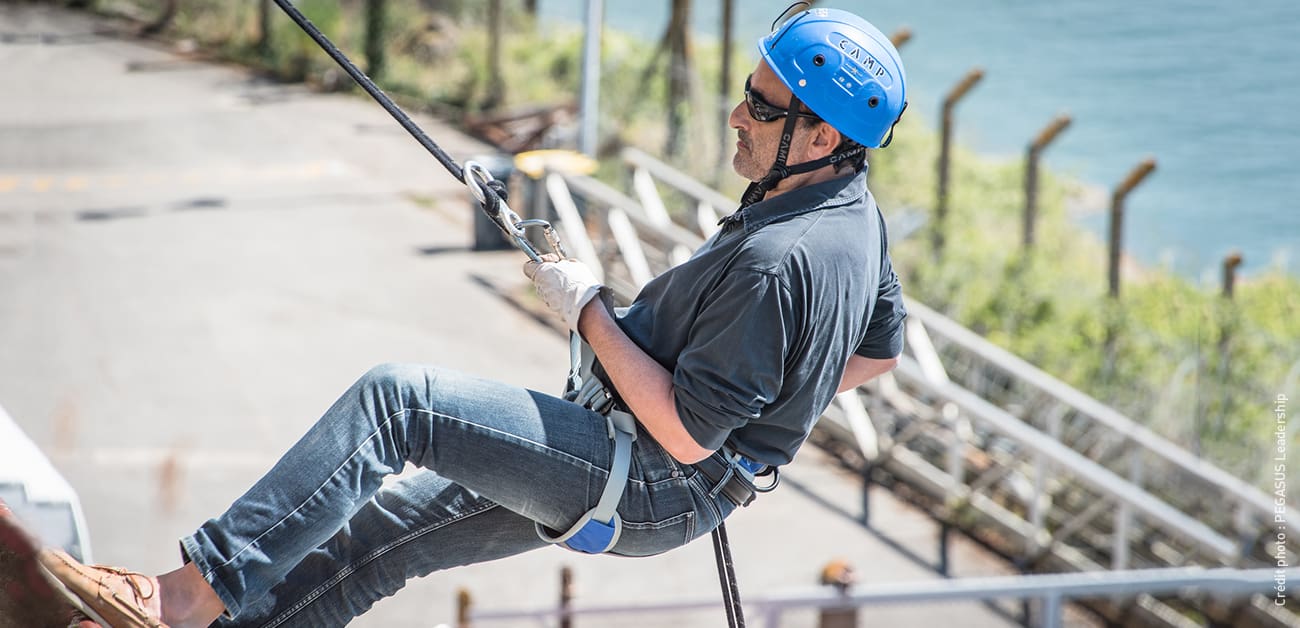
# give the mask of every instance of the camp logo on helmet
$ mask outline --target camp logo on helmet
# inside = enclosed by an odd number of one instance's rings
[[[885,74],[885,69],[869,54],[851,40],[842,36],[837,45],[838,48],[855,61],[862,65],[869,71],[874,71],[874,76],[878,78]]]

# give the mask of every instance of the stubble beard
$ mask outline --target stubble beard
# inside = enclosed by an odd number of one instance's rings
[[[733,160],[733,170],[743,178],[752,181],[758,181],[764,177],[766,170],[760,166],[754,155],[754,147],[751,137],[737,136],[745,147],[737,147]]]

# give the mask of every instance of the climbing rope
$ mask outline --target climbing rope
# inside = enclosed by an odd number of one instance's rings
[[[729,628],[744,628],[745,624],[739,594],[737,581],[728,538],[724,521],[712,531],[712,537],[725,610],[727,615]]]
[[[375,100],[415,139],[442,164],[453,177],[464,182],[489,218],[498,226],[512,243],[534,261],[541,261],[541,255],[527,238],[525,230],[531,227],[541,228],[552,251],[562,258],[566,257],[555,230],[548,222],[541,220],[523,220],[506,204],[507,190],[505,184],[492,176],[484,167],[470,160],[462,167],[422,130],[405,112],[366,75],[304,15],[288,0],[274,0],[277,5],[311,38],[364,90]]]

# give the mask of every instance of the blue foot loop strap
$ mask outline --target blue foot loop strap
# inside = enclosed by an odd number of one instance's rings
[[[610,408],[605,415],[610,438],[614,441],[614,452],[613,461],[605,488],[596,506],[581,516],[575,524],[561,535],[551,535],[549,530],[539,523],[535,524],[537,533],[541,539],[549,543],[561,544],[570,549],[588,554],[599,554],[611,550],[618,542],[622,529],[622,522],[617,513],[617,507],[624,491],[629,473],[636,428],[635,418],[629,413]]]

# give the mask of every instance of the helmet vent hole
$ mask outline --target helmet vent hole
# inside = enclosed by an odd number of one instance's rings
[[[877,96],[873,96],[868,99],[868,103],[867,103],[869,107],[874,108],[879,105],[879,99]]]
[[[825,65],[825,57],[821,54],[816,54],[812,60],[814,65],[819,67]]]

